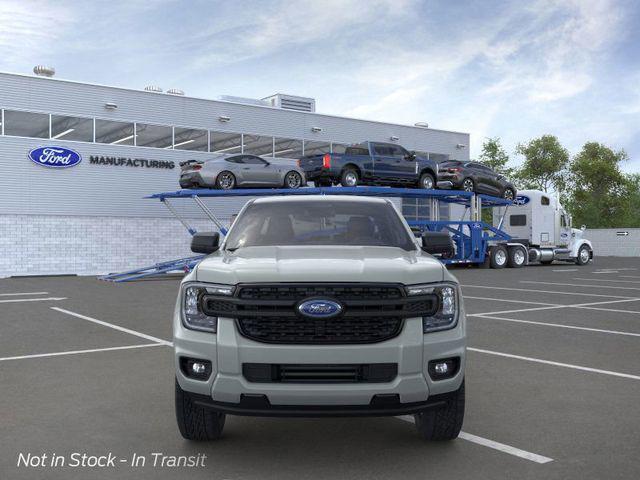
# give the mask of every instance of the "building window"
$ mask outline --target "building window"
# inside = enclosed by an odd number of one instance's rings
[[[348,146],[347,144],[333,143],[331,145],[331,153],[342,154],[344,154]]]
[[[331,153],[331,144],[328,142],[309,141],[305,140],[304,143],[304,156],[311,155],[320,155],[326,153]]]
[[[429,158],[437,163],[441,163],[442,162],[450,160],[450,156],[445,154],[429,153]]]
[[[95,141],[98,143],[125,145],[134,145],[134,124],[132,123],[107,120],[96,119],[95,124]]]
[[[190,129],[188,128],[174,127],[174,142],[173,149],[186,150],[199,151],[208,152],[208,133],[206,130]]]
[[[243,139],[244,147],[243,152],[248,154],[257,155],[269,156],[273,156],[273,137],[244,134]]]
[[[58,115],[51,115],[51,139],[57,139],[73,141],[93,142],[93,119]]]
[[[240,134],[219,132],[210,131],[210,152],[223,154],[242,153],[242,135]]]
[[[4,110],[4,134],[11,136],[18,136],[49,139],[49,115],[45,114],[8,110]]]
[[[172,148],[172,139],[173,133],[171,127],[158,125],[136,123],[136,145],[138,146],[160,148]]]
[[[281,138],[275,138],[274,141],[275,147],[274,153],[274,157],[281,158],[289,158],[298,159],[303,156],[303,143],[301,140]]]

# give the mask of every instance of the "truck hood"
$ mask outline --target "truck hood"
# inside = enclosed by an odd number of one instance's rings
[[[270,246],[268,247],[246,247],[232,253],[224,251],[207,257],[198,265],[195,273],[197,281],[234,285],[239,283],[302,282],[378,282],[401,283],[407,285],[443,281],[445,269],[439,261],[419,251],[409,252],[399,248],[389,247],[347,246]]]

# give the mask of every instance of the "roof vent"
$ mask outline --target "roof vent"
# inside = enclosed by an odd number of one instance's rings
[[[264,100],[241,97],[235,96],[223,95],[219,97],[222,101],[249,105],[264,106],[270,106],[270,103]]]
[[[270,105],[279,108],[307,112],[315,112],[315,99],[307,97],[302,97],[283,94],[276,94],[265,98],[262,100],[268,101]]]
[[[430,127],[429,126],[427,122],[416,122],[414,125],[417,127],[426,128]]]
[[[35,75],[46,77],[53,77],[55,74],[55,68],[42,65],[38,65],[33,68],[33,71]]]
[[[182,96],[186,95],[185,94],[183,90],[173,88],[166,91],[167,94]]]
[[[163,90],[161,87],[152,85],[148,85],[150,86],[145,86],[144,90],[150,92],[160,93],[164,91]]]

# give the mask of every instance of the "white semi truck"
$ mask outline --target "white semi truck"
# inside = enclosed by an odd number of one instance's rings
[[[583,238],[584,226],[579,229],[572,228],[572,220],[555,196],[536,190],[520,190],[512,206],[496,208],[493,225],[512,237],[510,241],[505,243],[497,243],[489,247],[488,263],[492,268],[513,267],[521,267],[530,263],[550,264],[555,260],[575,263],[579,265],[585,265],[593,259],[593,250],[591,242]]]

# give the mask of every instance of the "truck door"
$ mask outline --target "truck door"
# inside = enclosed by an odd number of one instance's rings
[[[371,153],[374,163],[374,178],[388,180],[394,176],[394,167],[395,159],[393,155],[393,151],[388,144],[371,143]]]
[[[567,213],[563,210],[558,210],[559,218],[559,237],[557,240],[557,246],[569,246],[571,239],[571,225],[570,218]]]

